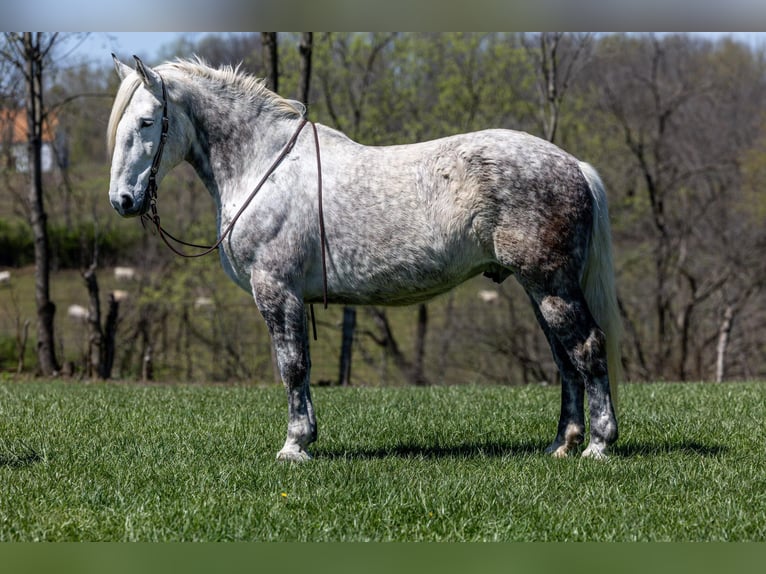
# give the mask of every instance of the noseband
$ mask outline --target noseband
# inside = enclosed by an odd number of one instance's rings
[[[149,197],[149,208],[150,214],[145,213],[141,215],[142,224],[150,223],[163,241],[174,253],[182,257],[191,258],[201,257],[217,250],[226,237],[230,234],[236,222],[251,202],[270,176],[292,150],[301,132],[308,122],[312,125],[315,145],[317,165],[318,207],[321,252],[323,283],[323,298],[324,308],[328,307],[326,256],[326,241],[323,212],[321,167],[319,141],[316,125],[304,117],[296,130],[284,147],[215,243],[209,246],[193,244],[176,238],[161,226],[160,219],[157,208],[157,185],[156,176],[158,172],[169,131],[168,102],[166,86],[164,80],[160,75],[163,104],[163,110],[160,139],[157,151],[153,159],[145,195]],[[199,253],[185,253],[174,246],[171,241],[177,244],[205,250]],[[314,324],[314,337],[316,340],[316,328]],[[312,323],[313,321],[313,306],[312,308]]]

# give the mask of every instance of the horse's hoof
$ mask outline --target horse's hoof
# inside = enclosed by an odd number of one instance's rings
[[[591,444],[583,451],[582,456],[584,458],[589,458],[595,460],[604,460],[609,459],[605,451],[605,448],[600,447],[597,445]]]
[[[306,451],[302,449],[291,449],[287,450],[283,449],[278,453],[276,458],[280,461],[297,462],[304,462],[312,459],[311,455]]]
[[[566,445],[561,445],[554,449],[549,450],[548,453],[554,458],[566,458],[568,455],[568,449]]]
[[[557,441],[553,441],[545,450],[545,454],[550,455],[555,458],[564,458],[568,455],[568,450],[567,445]]]
[[[550,454],[555,458],[566,458],[570,451],[575,451],[583,441],[583,427],[574,423],[569,423],[562,437],[560,433],[556,438],[546,449],[546,454]]]

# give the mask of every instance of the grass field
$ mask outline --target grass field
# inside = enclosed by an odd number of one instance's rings
[[[545,387],[319,388],[314,391],[320,426],[314,461],[303,465],[277,463],[275,454],[283,442],[286,418],[283,391],[277,387],[243,387],[200,385],[151,385],[15,381],[0,382],[0,540],[173,541],[177,540],[338,541],[713,541],[766,540],[766,450],[763,437],[766,394],[765,383],[624,385],[621,393],[620,416],[622,436],[609,461],[549,458],[542,452],[556,425],[558,389]]]

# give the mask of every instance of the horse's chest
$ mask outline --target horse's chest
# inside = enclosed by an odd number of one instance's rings
[[[221,264],[224,271],[236,284],[246,291],[251,292],[249,273],[245,270],[243,265],[239,264],[236,259],[231,257],[231,248],[228,246],[224,246],[219,252]]]

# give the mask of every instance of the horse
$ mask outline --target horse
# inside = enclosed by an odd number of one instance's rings
[[[107,143],[111,157],[109,199],[121,217],[139,217],[157,209],[157,186],[171,169],[185,160],[192,165],[213,198],[216,208],[221,266],[234,282],[250,293],[268,328],[288,400],[287,437],[276,458],[293,462],[312,458],[306,447],[317,440],[317,423],[311,396],[307,304],[404,305],[426,301],[481,273],[499,283],[513,275],[525,289],[561,374],[561,407],[556,436],[545,451],[559,458],[580,449],[585,433],[584,399],[587,391],[591,433],[583,457],[604,458],[619,435],[612,394],[620,374],[619,321],[612,257],[611,236],[605,188],[596,170],[553,144],[523,132],[494,128],[412,144],[373,147],[359,144],[335,129],[306,120],[304,105],[271,92],[263,81],[232,66],[210,67],[200,58],[180,59],[151,68],[135,56],[135,69],[113,56],[120,82],[107,127]]]

